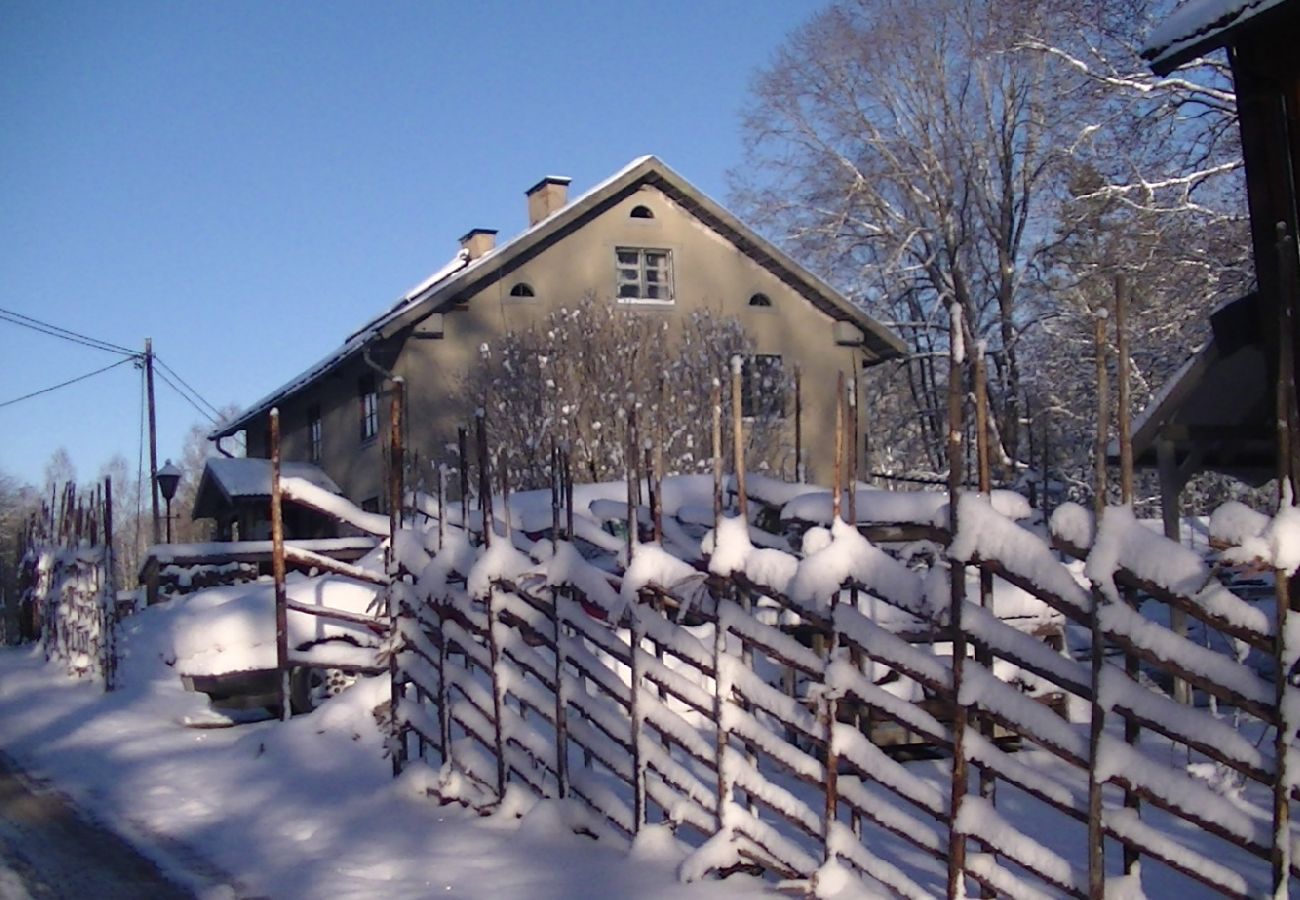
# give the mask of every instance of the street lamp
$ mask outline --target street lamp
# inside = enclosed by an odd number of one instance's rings
[[[183,473],[168,460],[163,467],[157,471],[155,477],[158,487],[166,502],[166,538],[169,545],[172,541],[172,523],[171,502],[176,492]]]

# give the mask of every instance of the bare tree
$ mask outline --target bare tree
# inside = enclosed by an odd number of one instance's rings
[[[1036,409],[1066,405],[1070,389],[1087,390],[1082,373],[1054,362],[1070,322],[1093,309],[1116,271],[1135,272],[1143,304],[1135,321],[1152,339],[1134,346],[1151,387],[1195,345],[1197,334],[1171,335],[1240,284],[1245,242],[1233,243],[1241,220],[1231,91],[1217,66],[1208,64],[1190,78],[1159,79],[1146,75],[1136,49],[1160,3],[1143,0],[1046,0],[1017,4],[969,0],[843,0],[811,18],[758,76],[746,121],[747,163],[736,175],[737,202],[877,316],[895,327],[913,350],[910,360],[872,383],[873,418],[891,439],[875,451],[886,464],[937,473],[942,467],[947,318],[956,309],[990,362],[992,402],[1004,464],[1024,465],[1025,395]]]
[[[686,473],[707,471],[711,450],[709,400],[713,379],[721,379],[726,403],[730,395],[729,361],[735,354],[750,360],[753,348],[738,321],[696,311],[679,324],[587,297],[573,306],[555,310],[539,328],[506,334],[493,345],[482,345],[480,363],[467,373],[463,395],[488,413],[494,438],[515,485],[537,486],[546,482],[552,441],[568,446],[578,475],[596,482],[623,478],[631,449],[640,454],[646,440],[659,446],[667,473]],[[746,378],[753,396],[746,437],[754,454],[751,466],[794,464],[781,457],[788,445],[784,412],[792,381],[786,372],[750,369]],[[628,417],[635,414],[639,447],[628,448]]]

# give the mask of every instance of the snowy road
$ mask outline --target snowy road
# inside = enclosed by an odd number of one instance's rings
[[[31,784],[5,755],[0,754],[0,900],[45,900],[49,898],[99,898],[109,900],[146,897],[168,900],[193,897],[189,892],[164,879],[156,867],[115,834],[82,818],[61,796]]]

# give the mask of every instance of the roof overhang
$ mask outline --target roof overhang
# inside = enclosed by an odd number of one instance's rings
[[[1271,371],[1260,339],[1257,294],[1251,294],[1220,309],[1211,318],[1214,335],[1173,377],[1136,420],[1132,438],[1135,465],[1144,468],[1159,467],[1161,443],[1178,465],[1191,469],[1217,471],[1255,484],[1269,480],[1276,471],[1276,435],[1273,417],[1274,393]]]
[[[1164,76],[1196,59],[1233,43],[1240,31],[1247,27],[1267,28],[1276,19],[1286,14],[1283,9],[1292,0],[1187,0],[1153,31],[1141,55],[1157,75]]]

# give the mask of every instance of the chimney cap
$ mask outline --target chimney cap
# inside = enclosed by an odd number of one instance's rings
[[[474,237],[478,235],[490,235],[494,236],[498,234],[498,230],[485,228],[474,228],[458,239],[462,244]]]
[[[525,191],[526,195],[530,195],[546,186],[554,184],[555,185],[566,186],[571,183],[572,178],[565,176],[549,175],[544,177],[531,187]]]

